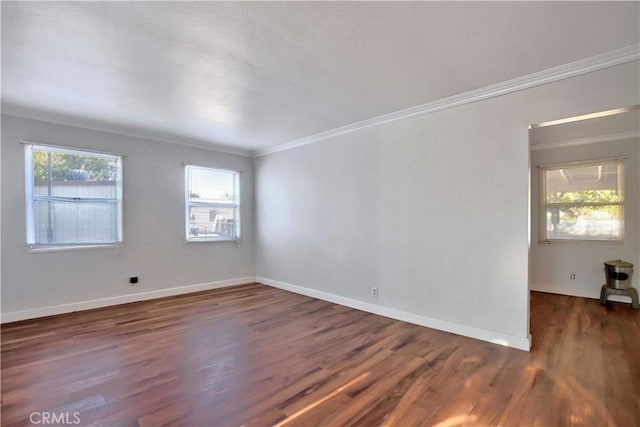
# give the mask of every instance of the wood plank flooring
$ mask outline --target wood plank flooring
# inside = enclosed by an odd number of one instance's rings
[[[538,293],[532,293],[531,318],[534,347],[529,353],[412,325],[257,284],[252,284],[17,323],[2,325],[1,373],[3,426],[30,425],[30,413],[68,414],[70,422],[76,412],[81,425],[138,426],[416,426],[617,426],[640,426],[640,312],[631,310],[628,304],[609,303],[605,308],[595,300]]]

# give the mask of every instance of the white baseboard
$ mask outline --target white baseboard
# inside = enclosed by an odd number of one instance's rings
[[[387,307],[373,304],[325,292],[273,280],[259,276],[255,279],[259,283],[319,299],[342,305],[374,314],[423,326],[489,342],[522,350],[529,351],[531,347],[531,334],[527,337],[521,337],[459,324],[432,318]]]
[[[600,299],[600,290],[601,288],[586,290],[569,287],[564,287],[555,285],[535,284],[530,284],[530,290],[561,295],[573,296],[592,299]],[[626,296],[610,295],[607,300],[626,303],[631,303],[631,298]]]
[[[31,309],[4,313],[1,316],[1,323],[5,323],[48,316],[68,313],[115,305],[141,301],[207,290],[215,289],[230,286],[251,283],[255,282],[256,277],[244,277],[240,278],[169,288],[97,299]]]

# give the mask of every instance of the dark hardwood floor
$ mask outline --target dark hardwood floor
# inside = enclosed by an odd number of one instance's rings
[[[81,425],[140,426],[286,426],[463,426],[640,426],[640,312],[631,310],[628,304],[609,303],[605,308],[596,300],[532,293],[531,318],[534,347],[529,353],[404,323],[261,285],[253,284],[4,325],[1,358],[2,426],[30,425],[29,414],[37,413],[35,422],[45,413],[67,413],[71,423],[76,412]]]

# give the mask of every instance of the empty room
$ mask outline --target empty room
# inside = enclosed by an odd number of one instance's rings
[[[1,422],[3,426],[56,425],[107,426],[439,426],[640,426],[640,87],[640,2],[212,2],[41,2],[1,1],[1,208],[0,212]]]

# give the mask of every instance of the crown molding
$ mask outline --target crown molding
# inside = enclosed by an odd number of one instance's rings
[[[623,48],[520,77],[423,104],[350,124],[268,148],[254,151],[254,156],[258,157],[287,150],[306,145],[351,132],[395,121],[440,111],[527,89],[565,79],[585,74],[630,62],[640,60],[640,44],[635,44]]]
[[[8,103],[3,101],[1,106],[2,116],[6,116],[33,120],[101,132],[139,139],[142,139],[184,146],[246,157],[254,157],[254,151],[249,149],[245,149],[197,140],[171,136],[163,136],[154,132],[139,130],[118,125],[113,125],[95,121],[81,120],[42,111],[34,110]]]
[[[631,131],[602,135],[591,137],[567,140],[563,140],[539,144],[531,144],[531,151],[539,151],[548,149],[552,149],[564,147],[568,147],[591,144],[605,142],[609,142],[635,138],[640,138],[640,130],[635,130]]]

